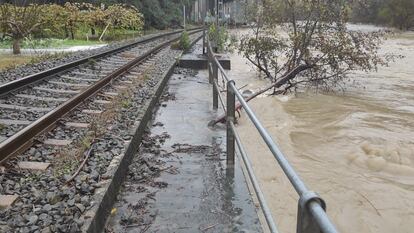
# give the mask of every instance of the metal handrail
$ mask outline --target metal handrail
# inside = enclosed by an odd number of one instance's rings
[[[229,87],[230,87],[249,117],[251,121],[259,132],[265,142],[283,170],[285,174],[297,192],[300,197],[312,194],[314,197],[308,201],[304,207],[309,209],[312,213],[312,217],[314,217],[318,224],[322,232],[331,233],[337,232],[336,228],[331,222],[322,207],[324,205],[322,200],[309,190],[290,164],[284,155],[280,150],[267,131],[260,122],[257,118],[253,111],[249,106],[235,86],[234,82],[229,82]]]
[[[244,163],[249,176],[251,180],[252,185],[258,198],[259,202],[260,205],[263,211],[264,216],[267,223],[271,232],[277,233],[278,231],[272,215],[270,209],[267,204],[263,193],[260,188],[259,183],[253,171],[253,167],[249,159],[246,151],[241,142],[241,139],[237,131],[233,122],[231,122],[230,125],[233,132],[240,152],[240,156],[242,159]]]
[[[223,98],[220,93],[218,96],[218,97],[220,101],[222,107],[225,113],[227,112]],[[219,89],[218,86],[216,82],[213,82],[214,87],[217,91]]]
[[[267,205],[265,199],[254,174],[253,169],[234,125],[235,118],[234,114],[235,108],[235,100],[237,99],[246,112],[247,115],[256,128],[287,177],[295,189],[299,196],[297,227],[297,233],[338,233],[335,227],[326,214],[326,205],[323,199],[313,192],[309,190],[293,168],[277,145],[258,119],[253,111],[249,106],[237,88],[234,81],[230,80],[213,51],[209,40],[207,37],[206,42],[203,46],[207,47],[208,59],[209,79],[213,86],[213,107],[217,110],[218,103],[218,99],[222,100],[217,84],[218,74],[219,70],[227,83],[227,110],[223,107],[226,113],[227,131],[227,163],[231,165],[234,164],[234,156],[235,152],[234,148],[235,142],[237,145],[252,184],[258,198],[267,223],[271,232],[278,232],[273,220],[270,210]]]

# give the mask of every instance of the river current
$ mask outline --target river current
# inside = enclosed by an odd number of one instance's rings
[[[380,67],[378,72],[352,74],[356,84],[349,86],[345,92],[332,93],[328,94],[309,91],[283,96],[262,96],[249,102],[261,121],[309,188],[320,194],[327,203],[329,216],[341,232],[386,233],[393,232],[406,233],[413,232],[414,226],[414,32],[398,33],[384,43],[381,48],[381,54],[390,52],[405,56],[386,67]],[[243,114],[237,125],[245,146],[250,155],[262,188],[281,232],[296,232],[297,203],[298,197],[281,170],[245,114]],[[257,73],[240,54],[235,53],[231,55],[232,65],[231,77],[236,80],[238,87],[248,85],[244,89],[258,90],[269,82],[260,78]],[[372,26],[353,26],[359,30],[377,30]]]

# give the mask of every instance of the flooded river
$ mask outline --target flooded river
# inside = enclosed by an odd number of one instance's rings
[[[349,87],[345,93],[330,94],[300,93],[295,95],[257,98],[249,103],[289,160],[311,190],[318,192],[328,204],[328,214],[341,232],[386,233],[393,232],[406,233],[413,232],[414,226],[414,32],[408,32],[395,35],[382,46],[382,52],[391,52],[406,56],[387,67],[382,67],[375,73],[354,74],[357,85]],[[241,135],[254,164],[255,170],[281,232],[296,232],[297,203],[298,197],[274,159],[257,133],[253,130],[253,126],[243,114],[238,126]],[[239,87],[248,84],[248,89],[256,90],[268,83],[258,78],[256,73],[241,56],[233,53],[231,74]]]

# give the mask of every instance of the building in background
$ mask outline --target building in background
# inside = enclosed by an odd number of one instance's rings
[[[192,18],[191,19],[195,22],[202,23],[204,19],[207,21],[212,21],[216,14],[217,10],[217,4],[220,18],[220,21],[233,25],[242,25],[247,23],[246,8],[249,0],[196,0],[193,5],[191,14]]]
[[[228,0],[223,2],[223,14],[224,18],[229,24],[234,25],[242,25],[247,24],[247,15],[246,11],[248,4],[248,0]]]
[[[208,16],[213,16],[215,11],[215,0],[195,0],[192,6],[191,13],[191,20],[195,22],[202,23],[204,19]]]

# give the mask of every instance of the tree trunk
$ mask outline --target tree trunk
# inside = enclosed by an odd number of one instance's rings
[[[69,37],[69,31],[67,27],[65,25],[64,29],[65,33],[65,39],[68,39]]]
[[[96,34],[95,28],[91,27],[91,32],[92,36],[95,36]]]
[[[21,39],[13,39],[13,54],[15,54],[16,55],[21,53],[20,42],[21,44]]]
[[[110,25],[110,23],[108,23],[104,30],[99,38],[99,41],[101,41],[108,28]]]

